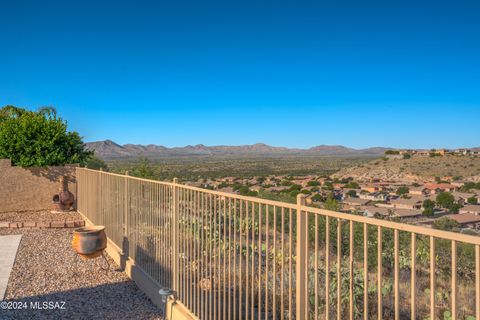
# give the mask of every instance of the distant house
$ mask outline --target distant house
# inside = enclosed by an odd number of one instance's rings
[[[480,205],[467,205],[459,209],[459,213],[460,215],[467,214],[471,214],[475,215],[480,216]]]
[[[403,198],[398,198],[390,201],[395,209],[421,209],[423,202],[423,198],[421,197],[413,197],[409,199]]]
[[[381,191],[382,191],[382,186],[375,184],[364,184],[362,185],[361,186],[361,190],[366,191],[370,193]]]
[[[453,192],[452,194],[457,202],[463,205],[463,204],[467,203],[467,200],[472,197],[476,198],[477,195],[473,193],[454,192]]]
[[[450,150],[446,149],[440,149],[435,152],[443,156],[447,154],[450,154],[451,152]]]
[[[455,181],[451,182],[451,184],[458,188],[462,187],[465,183],[469,182],[470,181],[461,180],[457,180],[459,181]]]
[[[388,208],[382,207],[368,206],[364,208],[364,216],[371,217],[375,217],[375,215],[380,215],[386,217],[390,216],[392,214],[392,210]]]
[[[421,156],[429,156],[430,154],[430,150],[417,150],[415,153],[416,155]]]
[[[342,188],[344,189],[341,189],[342,196],[342,200],[348,197],[347,193],[348,194],[350,191],[354,191],[358,196],[360,194],[360,190],[358,189],[346,188]]]
[[[416,187],[409,187],[409,194],[414,195],[424,195],[426,194],[428,189],[424,186],[420,186]]]
[[[371,193],[360,193],[358,196],[360,199],[376,201],[385,201],[388,199],[388,195],[384,193],[380,192],[375,192]]]
[[[468,149],[462,148],[461,149],[457,149],[453,152],[456,154],[461,155],[466,155],[470,154],[471,151]]]
[[[434,194],[442,192],[453,192],[457,190],[457,188],[455,185],[444,183],[428,183],[424,186],[431,192],[429,193]]]
[[[473,214],[469,213],[464,213],[466,214],[458,214],[448,215],[447,217],[455,221],[461,225],[463,227],[468,227],[476,229],[480,228],[480,216],[478,215]]]
[[[343,200],[343,202],[344,204],[352,206],[364,206],[371,202],[371,200],[356,198],[348,197]]]
[[[395,209],[393,215],[398,217],[407,219],[408,218],[414,218],[418,217],[422,215],[422,211],[421,210],[413,209]]]
[[[266,190],[270,192],[280,192],[284,190],[286,190],[290,188],[289,186],[275,186],[277,187],[273,187],[266,189]]]

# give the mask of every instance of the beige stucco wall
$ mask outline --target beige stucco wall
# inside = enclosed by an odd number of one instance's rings
[[[0,159],[0,212],[53,209],[52,198],[62,187],[62,177],[66,176],[68,181],[68,189],[76,196],[75,166],[35,168],[23,168],[10,165],[10,160]]]

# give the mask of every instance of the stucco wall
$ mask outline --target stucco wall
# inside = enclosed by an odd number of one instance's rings
[[[76,196],[75,166],[35,168],[24,168],[11,166],[10,160],[0,159],[0,212],[53,209],[52,198],[54,194],[58,193],[62,186],[63,177],[67,177],[68,185],[68,189]]]

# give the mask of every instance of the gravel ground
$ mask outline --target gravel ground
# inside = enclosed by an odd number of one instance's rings
[[[14,265],[6,291],[5,300],[14,303],[26,303],[27,310],[0,310],[0,319],[130,319],[161,319],[160,312],[124,273],[118,270],[118,266],[108,257],[110,267],[107,272],[100,268],[107,266],[102,257],[96,259],[86,260],[77,257],[71,248],[72,230],[68,229],[20,230],[0,230],[0,235],[11,234],[23,234],[16,261]],[[41,306],[45,302],[58,303],[53,310],[43,309],[44,310],[32,309],[31,303],[39,302]],[[63,303],[64,309],[58,309]]]
[[[42,211],[36,211],[14,212],[10,212],[0,213],[0,222],[23,222],[27,221],[42,222],[48,221],[67,220],[78,220],[83,219],[80,214],[75,211],[68,212],[64,212],[52,213],[46,209]]]

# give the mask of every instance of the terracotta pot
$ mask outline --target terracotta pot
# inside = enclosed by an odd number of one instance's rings
[[[60,211],[66,211],[70,210],[74,202],[74,196],[71,192],[67,190],[68,191],[62,191],[58,194],[53,197],[53,201],[56,206],[56,209]]]
[[[81,256],[85,258],[94,258],[100,256],[107,245],[107,239],[104,226],[89,226],[75,229],[73,236],[72,245],[74,250]]]

